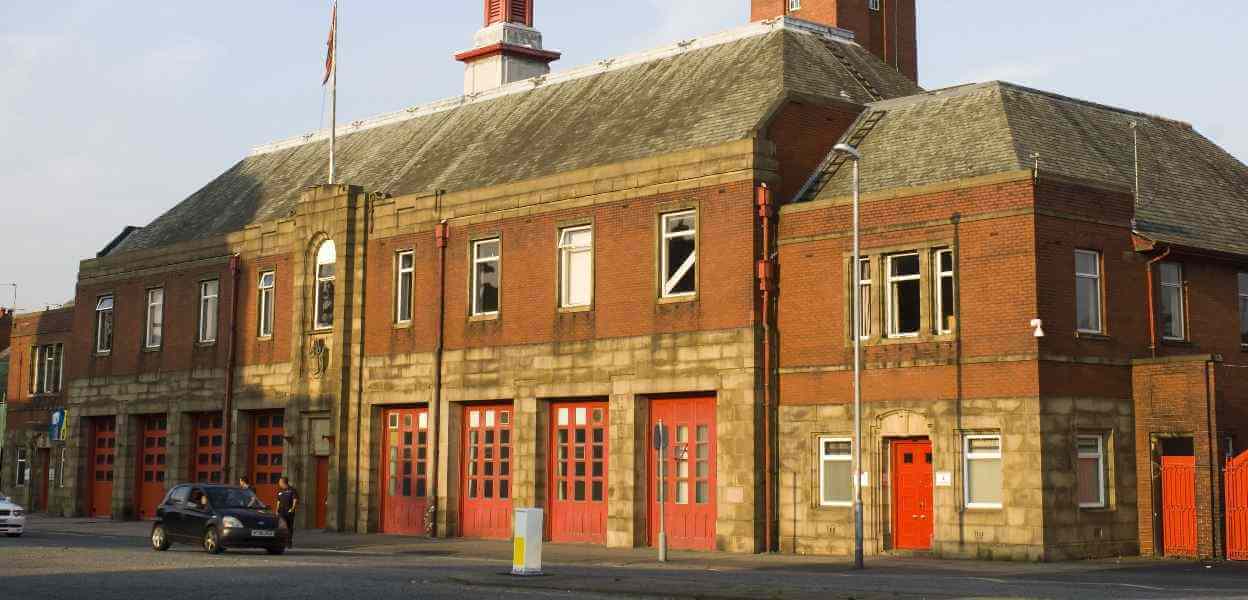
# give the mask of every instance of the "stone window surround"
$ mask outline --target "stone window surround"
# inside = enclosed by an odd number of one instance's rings
[[[116,296],[112,291],[107,293],[97,294],[96,299],[96,307],[94,313],[93,334],[93,354],[99,356],[107,356],[111,354],[112,348],[115,341],[115,332]],[[101,349],[102,320],[104,311],[109,313],[110,333],[111,338],[107,348]],[[105,299],[109,299],[109,305],[107,309],[100,309]]]
[[[1078,289],[1075,290],[1076,320],[1076,337],[1108,337],[1106,313],[1106,281],[1104,254],[1103,249],[1090,247],[1079,247],[1074,250],[1073,255],[1075,260],[1074,267],[1074,275],[1077,287],[1080,279],[1095,279],[1097,292],[1098,329],[1084,329],[1079,327],[1078,302]],[[1096,274],[1079,272],[1078,259],[1079,255],[1094,255],[1096,260],[1097,268]]]
[[[144,305],[142,348],[144,352],[157,352],[162,349],[165,336],[164,310],[166,301],[164,283],[157,285],[146,286],[144,296],[145,300]],[[160,338],[156,344],[152,344],[152,311],[153,303],[152,298],[153,292],[160,291],[160,323],[161,327]]]
[[[333,329],[333,323],[323,324],[318,322],[321,309],[320,295],[322,278],[319,268],[323,265],[333,265],[334,269],[333,276],[323,279],[333,284],[333,297],[328,300],[335,304],[334,311],[338,311],[337,302],[338,291],[337,279],[339,258],[337,251],[337,245],[332,238],[326,236],[320,238],[312,247],[311,259],[312,269],[311,276],[312,284],[311,320],[312,334],[326,333]],[[326,247],[333,251],[333,261],[322,263],[321,254]]]
[[[960,317],[959,298],[960,265],[958,252],[952,239],[934,239],[908,244],[883,246],[860,250],[859,258],[869,260],[872,288],[869,314],[862,314],[870,335],[862,338],[862,346],[878,346],[955,340],[959,328],[956,321]],[[920,261],[920,326],[918,334],[899,337],[889,337],[886,332],[884,308],[887,256],[917,253]],[[954,265],[954,327],[950,333],[937,333],[936,297],[939,281],[935,260],[937,252],[942,250],[952,250]],[[859,293],[857,272],[851,265],[853,252],[843,252],[842,265],[845,285],[843,330],[846,347],[853,346],[853,297]]]
[[[661,303],[689,301],[697,298],[700,289],[701,269],[699,265],[700,233],[701,228],[700,215],[697,204],[691,206],[683,205],[676,205],[659,207],[657,217],[657,274],[658,296]],[[669,217],[681,216],[686,214],[692,214],[693,220],[693,240],[694,248],[692,258],[692,267],[694,271],[694,291],[685,293],[668,292],[666,288],[668,283],[668,279],[666,271],[667,264],[667,246],[668,234],[666,230],[666,222]]]
[[[261,340],[272,340],[276,314],[275,307],[276,299],[277,269],[273,267],[260,267],[257,277],[257,337]],[[266,275],[271,276],[271,284],[266,287],[264,281]],[[265,332],[264,323],[267,312],[269,329]],[[267,303],[265,299],[266,291],[268,296]]]
[[[50,397],[59,396],[64,390],[64,372],[65,354],[63,341],[44,344],[31,345],[31,367],[30,374],[31,378],[29,390],[31,397]],[[47,351],[51,347],[57,347],[56,371],[56,387],[52,390],[48,378]]]
[[[998,443],[998,450],[994,453],[983,453],[988,455],[977,458],[990,459],[994,458],[1000,462],[1001,478],[1004,484],[1005,467],[1004,458],[1004,435],[998,430],[986,431],[966,431],[961,434],[962,466],[962,501],[964,509],[970,511],[998,511],[1004,509],[1004,502],[990,503],[977,503],[970,500],[970,462],[976,459],[969,450],[970,441],[974,439],[996,439]]]
[[[393,322],[395,328],[408,328],[412,326],[415,310],[415,279],[416,255],[414,247],[407,247],[394,251],[393,256],[393,266],[395,290],[394,289]],[[401,314],[402,300],[402,282],[404,275],[410,276],[411,280],[409,292],[407,311],[406,315]],[[403,268],[402,262],[405,256],[410,257],[410,267]]]
[[[467,281],[467,317],[469,323],[500,320],[502,315],[503,297],[503,236],[501,231],[495,230],[478,232],[469,236],[466,247]],[[476,264],[475,249],[480,242],[497,241],[498,245],[498,255],[496,264],[498,284],[497,310],[487,313],[477,314],[475,308],[475,298]]]
[[[219,317],[220,309],[220,300],[221,290],[220,279],[214,275],[201,278],[198,282],[199,291],[197,309],[198,315],[196,333],[196,345],[201,346],[212,346],[216,344],[220,331],[220,321]],[[204,321],[205,317],[204,304],[208,297],[205,293],[207,284],[216,282],[217,290],[215,296],[217,312],[217,320],[214,326],[211,339],[204,339]]]
[[[556,236],[556,272],[558,276],[558,282],[556,292],[556,304],[559,312],[583,312],[592,311],[596,300],[596,231],[592,218],[558,223]],[[590,262],[590,290],[589,303],[582,305],[567,305],[565,297],[565,279],[567,275],[564,263],[564,253],[563,236],[565,232],[573,231],[582,229],[589,230],[591,237],[589,248]]]
[[[1079,508],[1084,511],[1103,511],[1114,508],[1113,497],[1113,456],[1113,431],[1086,429],[1077,431],[1074,437],[1074,446],[1073,450],[1076,480],[1075,501]],[[1078,471],[1080,462],[1084,457],[1079,448],[1080,439],[1096,439],[1099,445],[1099,468],[1101,501],[1097,503],[1083,503],[1079,501],[1080,492]]]
[[[818,433],[813,435],[814,449],[815,474],[813,481],[815,487],[812,505],[817,509],[832,510],[849,508],[853,506],[852,498],[848,501],[837,501],[825,502],[823,496],[823,482],[824,473],[823,464],[826,458],[823,453],[823,443],[828,442],[848,442],[850,446],[850,453],[848,459],[852,466],[853,456],[853,438],[852,433]],[[851,465],[850,481],[851,487],[853,474]],[[842,461],[845,459],[833,459]]]

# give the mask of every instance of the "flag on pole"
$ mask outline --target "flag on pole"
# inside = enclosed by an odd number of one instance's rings
[[[333,75],[335,58],[336,33],[337,21],[336,15],[337,7],[337,2],[335,1],[331,14],[331,26],[327,43],[327,54],[325,64],[325,72],[322,85],[327,84]]]

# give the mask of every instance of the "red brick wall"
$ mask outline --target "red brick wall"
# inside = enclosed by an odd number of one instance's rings
[[[913,80],[917,81],[917,17],[915,0],[880,0],[880,11],[869,10],[868,0],[802,0],[800,9],[789,12],[787,0],[751,0],[751,21],[758,21],[786,15],[805,20],[852,31],[858,43]]]
[[[753,184],[744,181],[601,205],[469,225],[451,223],[446,276],[446,343],[448,349],[554,342],[745,327],[752,324],[754,237]],[[437,254],[431,232],[372,241],[370,249],[366,352],[371,355],[433,349]],[[658,303],[658,235],[660,214],[695,205],[699,208],[698,300],[690,302]],[[595,298],[592,312],[561,313],[558,309],[557,235],[560,227],[590,219],[594,224]],[[474,322],[469,319],[469,256],[471,240],[498,235],[502,240],[500,318]],[[394,255],[397,250],[416,248],[416,289],[413,327],[394,328]]]
[[[13,315],[8,309],[0,308],[0,352],[9,346],[11,331],[13,323]]]
[[[61,394],[31,396],[32,346],[62,343],[67,354],[72,341],[71,329],[72,319],[72,307],[22,316],[14,321],[12,332],[10,360],[7,384],[9,409],[8,420],[10,429],[19,429],[31,424],[45,424],[48,414],[44,411],[27,411],[26,408],[63,408],[65,395],[64,388],[68,381],[72,358],[63,355],[63,377]]]
[[[768,126],[767,137],[776,144],[775,156],[779,164],[780,183],[776,187],[774,196],[778,204],[790,202],[840,138],[853,123],[861,111],[861,107],[847,105],[823,106],[800,102],[791,102],[781,109]]]
[[[295,275],[292,271],[294,262],[289,254],[283,254],[254,258],[245,258],[240,264],[237,324],[236,365],[243,366],[284,363],[290,361],[291,338],[298,316],[293,312]],[[265,339],[259,338],[259,273],[271,270],[275,275],[273,336]],[[223,310],[222,327],[228,322],[228,300],[223,287],[221,306]]]

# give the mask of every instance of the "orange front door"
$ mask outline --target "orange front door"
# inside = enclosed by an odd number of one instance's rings
[[[608,404],[604,402],[593,403],[557,404],[551,406],[551,441],[549,474],[551,472],[550,511],[550,538],[553,542],[606,543],[608,443]]]
[[[649,438],[653,437],[654,425],[661,423],[668,433],[669,447],[665,452],[662,467],[663,488],[658,486],[659,465],[652,439],[647,440],[648,471],[650,542],[657,545],[659,528],[659,502],[662,500],[668,544],[671,549],[715,550],[716,513],[716,426],[714,397],[658,399],[651,401],[651,423]]]
[[[428,476],[428,414],[425,408],[386,409],[383,419],[386,429],[382,453],[382,529],[383,533],[418,535],[426,533],[425,516],[429,501]]]
[[[156,510],[165,495],[167,434],[167,417],[162,415],[152,415],[141,419],[141,429],[139,433],[138,474],[137,512],[139,519],[154,519]]]
[[[222,472],[224,455],[224,438],[223,419],[221,413],[203,413],[193,416],[194,432],[194,450],[192,457],[191,473],[193,482],[206,483],[222,483],[223,476]]]
[[[328,479],[329,463],[329,457],[325,456],[318,456],[316,459],[316,490],[315,521],[314,526],[319,529],[325,529],[327,526],[327,509],[328,491],[329,483]]]
[[[461,536],[468,537],[506,539],[511,537],[511,442],[512,406],[508,405],[466,406],[463,410],[463,463],[461,496],[462,516]]]
[[[250,470],[252,483],[260,500],[270,507],[277,507],[277,483],[284,473],[285,456],[284,449],[284,413],[280,411],[254,413],[252,423],[252,436]]]
[[[1197,553],[1197,526],[1195,492],[1195,456],[1161,456],[1163,544],[1164,555],[1173,556],[1195,557]]]
[[[91,429],[92,438],[90,466],[90,490],[88,502],[88,515],[94,517],[110,517],[114,475],[114,463],[116,448],[116,418],[111,416],[92,418]]]
[[[918,440],[899,440],[892,442],[892,491],[894,534],[894,548],[908,550],[931,550],[933,534],[933,478],[932,445],[929,439]]]

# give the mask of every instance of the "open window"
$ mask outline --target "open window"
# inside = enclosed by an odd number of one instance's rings
[[[697,260],[696,211],[690,210],[663,215],[662,220],[662,297],[667,298],[687,297],[695,295],[697,290],[697,281],[696,264]]]
[[[885,298],[888,328],[887,333],[890,338],[917,336],[920,331],[922,310],[920,262],[918,252],[888,256],[886,269],[887,283]]]
[[[95,312],[95,353],[104,354],[111,352],[113,341],[113,323],[114,297],[110,295],[98,297]]]
[[[476,316],[497,315],[500,307],[501,244],[498,238],[475,241],[472,247],[473,270],[472,275],[472,315]]]

